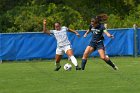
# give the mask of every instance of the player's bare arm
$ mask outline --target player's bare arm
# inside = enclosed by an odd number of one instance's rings
[[[74,33],[79,37],[80,37],[80,35],[77,31],[72,29],[68,29],[68,31]]]
[[[107,30],[104,30],[104,33],[110,38],[114,38],[114,36],[110,34]]]
[[[84,35],[85,38],[89,33],[91,30],[88,29]]]
[[[44,19],[43,22],[43,32],[48,34],[52,34],[50,32],[46,27],[46,19]]]

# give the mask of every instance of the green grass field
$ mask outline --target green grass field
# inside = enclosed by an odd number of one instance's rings
[[[16,62],[5,62],[2,64],[0,64],[0,93],[140,93],[140,58],[124,57],[115,57],[110,59],[119,67],[119,71],[115,71],[101,60],[101,59],[97,58],[93,59],[94,58],[90,58],[88,61],[87,66],[85,71],[75,71],[75,69],[73,65],[72,71],[66,71],[62,68],[57,72],[53,71],[54,67],[54,60],[38,61],[25,62],[20,61]],[[65,60],[61,60],[62,66],[66,63],[70,61]],[[82,59],[78,59],[79,64],[81,60]]]

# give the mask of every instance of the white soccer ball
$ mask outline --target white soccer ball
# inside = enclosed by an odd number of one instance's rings
[[[64,66],[64,70],[69,71],[71,71],[72,67],[72,65],[68,63],[67,62]]]

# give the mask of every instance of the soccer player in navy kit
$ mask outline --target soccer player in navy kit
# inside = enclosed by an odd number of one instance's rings
[[[115,66],[114,62],[113,64],[109,57],[105,55],[105,50],[103,42],[104,39],[103,34],[105,33],[108,37],[113,38],[115,37],[106,31],[108,30],[106,28],[105,30],[104,24],[100,23],[103,21],[106,21],[108,17],[107,16],[106,14],[102,14],[98,16],[95,17],[97,18],[92,18],[91,21],[91,23],[88,30],[87,31],[84,35],[85,38],[89,32],[92,32],[93,34],[92,38],[90,42],[90,43],[85,50],[84,54],[83,54],[81,66],[82,70],[86,69],[85,68],[86,62],[87,64],[87,59],[90,54],[97,49],[101,59],[103,60],[115,70],[119,69],[117,68],[119,67]]]

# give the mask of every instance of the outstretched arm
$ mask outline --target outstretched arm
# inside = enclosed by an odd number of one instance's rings
[[[108,28],[107,29],[107,24],[105,22],[104,27],[105,27],[104,32],[108,37],[113,38],[114,38],[114,36],[110,34],[107,30]]]
[[[112,36],[105,28],[104,33],[110,38],[114,38],[113,34]]]
[[[44,19],[43,22],[43,32],[48,34],[52,34],[50,32],[46,27],[46,19]]]
[[[91,31],[88,29],[84,35],[85,38],[89,33]]]
[[[79,37],[80,37],[80,35],[77,31],[70,29],[68,29],[68,31],[74,33]]]

